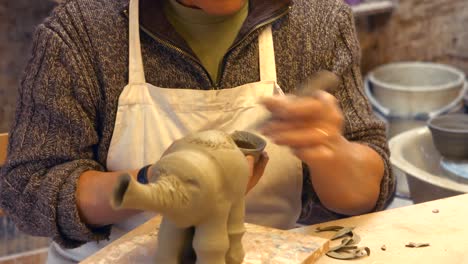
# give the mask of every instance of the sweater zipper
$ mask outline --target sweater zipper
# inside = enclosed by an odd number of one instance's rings
[[[164,46],[175,51],[181,55],[185,56],[192,60],[199,66],[200,66],[208,78],[209,80],[211,85],[214,86],[214,83],[211,77],[208,72],[199,61],[197,58],[173,44],[159,37],[158,37],[152,33],[140,24],[139,27],[147,34],[152,38],[156,40],[162,44]],[[124,10],[125,15],[129,18],[129,15],[128,10]]]
[[[197,64],[197,65],[201,67],[204,72],[207,76],[209,80],[211,85],[214,86],[214,83],[211,77],[208,72],[199,61],[198,59],[170,42],[158,37],[153,34],[143,26],[140,26],[143,31],[151,37],[159,42],[164,46],[175,51],[180,54],[187,57]]]
[[[223,72],[225,65],[225,60],[228,54],[237,47],[254,32],[260,28],[277,20],[281,18],[286,15],[289,11],[290,7],[288,7],[284,9],[279,14],[261,23],[260,23],[250,30],[242,39],[238,41],[228,49],[220,64],[218,68],[218,73],[216,82],[216,86],[219,86],[219,84],[221,80],[221,73]]]
[[[289,7],[287,7],[279,14],[257,25],[248,32],[244,37],[229,48],[222,60],[221,64],[218,68],[218,75],[217,79],[215,83],[204,66],[200,63],[198,59],[175,45],[155,35],[148,30],[144,27],[140,25],[141,29],[147,34],[154,39],[160,42],[160,43],[168,48],[172,49],[178,53],[189,58],[194,62],[200,67],[201,67],[208,78],[212,86],[215,90],[219,90],[219,85],[221,78],[221,74],[224,68],[225,64],[225,59],[227,54],[237,47],[254,32],[258,29],[266,25],[271,23],[287,14],[289,10]],[[125,13],[128,17],[128,11],[124,10]]]

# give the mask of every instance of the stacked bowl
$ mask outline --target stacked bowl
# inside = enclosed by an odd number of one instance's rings
[[[439,115],[454,112],[460,112],[463,108],[463,101],[468,87],[465,81],[465,77],[464,73],[457,69],[447,65],[425,62],[402,62],[387,64],[379,67],[368,74],[365,83],[365,92],[371,103],[376,114],[387,123],[388,135],[390,138],[400,133],[413,128],[424,126],[429,119]]]
[[[450,113],[463,112],[464,98],[468,90],[468,85],[465,80],[465,73],[453,67],[441,64],[426,62],[397,62],[383,65],[370,72],[367,76],[364,84],[365,92],[371,103],[375,113],[380,118],[387,124],[387,135],[390,139],[404,132],[420,127],[425,127],[428,121],[438,116]],[[406,175],[403,171],[395,168],[394,173],[397,180],[397,195],[404,198],[409,198],[410,192]]]

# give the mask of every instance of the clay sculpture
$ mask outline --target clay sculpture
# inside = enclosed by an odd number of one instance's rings
[[[249,167],[244,155],[229,134],[216,130],[209,130],[190,135],[174,142],[165,152],[160,160],[151,167],[151,175],[157,175],[156,179],[145,185],[139,183],[128,175],[123,175],[115,189],[111,204],[116,209],[137,209],[157,212],[163,215],[158,237],[158,244],[155,263],[168,264],[177,264],[181,263],[188,244],[192,246],[195,252],[197,264],[233,264],[242,263],[244,256],[241,240],[245,231],[244,226],[245,203],[244,198],[250,172]]]

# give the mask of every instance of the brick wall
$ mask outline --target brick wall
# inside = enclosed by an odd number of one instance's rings
[[[357,24],[358,33],[363,52],[362,67],[364,74],[378,65],[394,61],[416,60],[427,61],[432,61],[449,64],[459,68],[468,73],[468,17],[468,0],[399,0],[399,6],[392,15],[381,15],[369,18],[358,19]]]

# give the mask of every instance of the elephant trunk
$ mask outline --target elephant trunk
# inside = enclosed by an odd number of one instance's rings
[[[141,184],[129,175],[127,174],[121,176],[114,190],[111,200],[111,204],[112,208],[117,210],[124,209],[133,209],[163,213],[168,209],[173,209],[175,205],[186,205],[189,201],[188,195],[185,188],[180,183],[175,176],[169,175],[153,183],[147,184]]]

